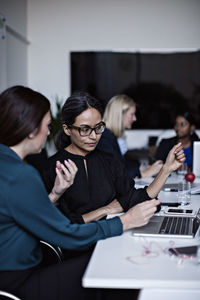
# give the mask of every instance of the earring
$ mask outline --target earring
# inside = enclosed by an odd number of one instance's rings
[[[29,138],[32,139],[35,137],[35,134],[31,133],[30,135],[29,133]]]

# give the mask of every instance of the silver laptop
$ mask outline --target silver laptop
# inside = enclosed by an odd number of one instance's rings
[[[183,238],[194,238],[200,225],[200,209],[195,217],[175,216],[158,216],[156,215],[152,217],[147,225],[137,228],[136,228],[132,230],[132,234],[135,236],[139,236],[160,237],[165,237],[172,238],[170,237]]]

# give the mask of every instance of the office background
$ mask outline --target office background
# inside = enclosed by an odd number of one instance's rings
[[[70,51],[97,50],[118,50],[127,51],[141,49],[200,49],[200,0],[122,0],[56,0],[0,0],[0,14],[6,17],[6,39],[0,39],[0,86],[1,90],[14,84],[25,84],[43,93],[51,100],[53,111],[55,107],[55,98],[64,99],[70,94]]]

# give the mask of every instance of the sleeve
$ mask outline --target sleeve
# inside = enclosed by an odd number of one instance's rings
[[[167,147],[167,142],[164,138],[163,141],[162,139],[158,147],[155,155],[155,159],[158,160],[163,160],[161,161],[165,162],[167,155],[169,151],[168,152],[169,148],[168,150],[169,147]]]
[[[130,177],[132,178],[139,177],[140,179],[141,175],[140,170],[140,166],[138,162],[133,160],[127,159],[125,156],[125,164]]]
[[[26,171],[20,172],[13,183],[7,196],[7,203],[10,214],[16,223],[27,231],[35,236],[52,244],[68,249],[86,249],[99,240],[104,239],[108,237],[120,235],[122,232],[122,225],[121,220],[117,217],[110,220],[104,220],[81,225],[77,224],[71,224],[70,222],[50,201],[40,178],[36,171],[28,169],[31,166],[27,166]]]
[[[118,201],[119,201],[125,212],[129,209],[137,204],[147,200],[151,199],[147,193],[146,191],[146,187],[144,188],[136,189],[134,180],[130,177],[126,170],[126,168],[123,164],[118,161],[113,160],[113,164],[112,164],[114,169],[113,171],[113,175],[116,192],[116,197]]]

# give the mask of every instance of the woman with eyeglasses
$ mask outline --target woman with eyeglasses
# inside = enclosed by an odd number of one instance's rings
[[[155,156],[156,159],[159,159],[165,162],[167,155],[169,151],[173,146],[179,142],[183,143],[182,144],[186,159],[186,163],[188,168],[191,172],[192,168],[193,158],[193,142],[195,141],[199,141],[199,138],[195,132],[195,121],[193,116],[188,112],[179,112],[176,117],[175,121],[174,128],[176,134],[177,135],[171,138],[161,140],[161,141],[157,149]]]
[[[177,161],[177,157],[184,161],[184,155],[180,144],[176,146],[170,153],[166,162],[163,166],[155,180],[146,188],[136,189],[134,181],[128,174],[123,163],[114,156],[96,149],[98,143],[105,128],[105,124],[102,120],[102,106],[98,100],[86,93],[82,92],[77,92],[67,99],[62,109],[62,129],[58,137],[56,145],[59,151],[48,160],[48,167],[44,173],[44,181],[48,192],[51,190],[55,177],[55,165],[57,160],[63,162],[67,159],[73,160],[78,168],[78,170],[73,184],[60,198],[58,204],[59,209],[70,219],[72,223],[86,223],[104,218],[108,215],[122,212],[137,204],[156,197],[164,184],[169,174],[180,166],[180,160]]]

